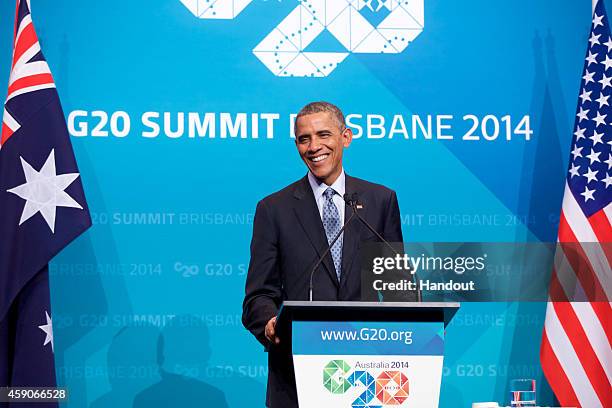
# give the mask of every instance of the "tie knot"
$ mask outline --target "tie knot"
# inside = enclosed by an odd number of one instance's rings
[[[329,187],[323,192],[324,196],[327,200],[331,200],[334,195],[335,191],[330,187]]]

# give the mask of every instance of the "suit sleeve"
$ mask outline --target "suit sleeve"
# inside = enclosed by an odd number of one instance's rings
[[[392,190],[387,204],[386,215],[384,226],[383,236],[387,241],[392,242],[403,242],[403,237],[401,227],[401,220],[398,202],[396,193]]]
[[[244,325],[266,348],[269,344],[264,333],[266,323],[277,314],[279,305],[281,301],[281,282],[278,261],[278,234],[268,207],[264,201],[260,201],[257,206],[254,221],[253,232],[250,250],[250,260],[245,288],[245,297],[243,303],[243,309],[242,320]]]

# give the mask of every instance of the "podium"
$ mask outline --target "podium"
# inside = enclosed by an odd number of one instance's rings
[[[445,327],[459,308],[459,303],[418,302],[385,302],[285,301],[280,308],[276,326],[279,336],[285,339],[291,338],[292,351],[299,408],[386,408],[397,407],[434,408],[438,406],[443,365]]]

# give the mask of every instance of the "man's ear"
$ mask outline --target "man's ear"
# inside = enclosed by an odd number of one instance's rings
[[[346,127],[342,133],[343,146],[345,147],[349,147],[350,143],[351,144],[353,136],[353,134],[352,130],[348,127]]]

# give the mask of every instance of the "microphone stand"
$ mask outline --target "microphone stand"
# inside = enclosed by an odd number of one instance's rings
[[[350,216],[356,215],[359,220],[372,232],[383,242],[397,255],[400,255],[398,251],[375,229],[371,226],[369,222],[358,213],[357,203],[357,199],[355,198],[355,194],[352,195],[354,196],[350,199],[343,197],[345,201],[352,210],[352,215]],[[417,302],[422,302],[422,296],[421,291],[418,285],[416,270],[413,274],[413,282],[415,283],[417,299]]]

